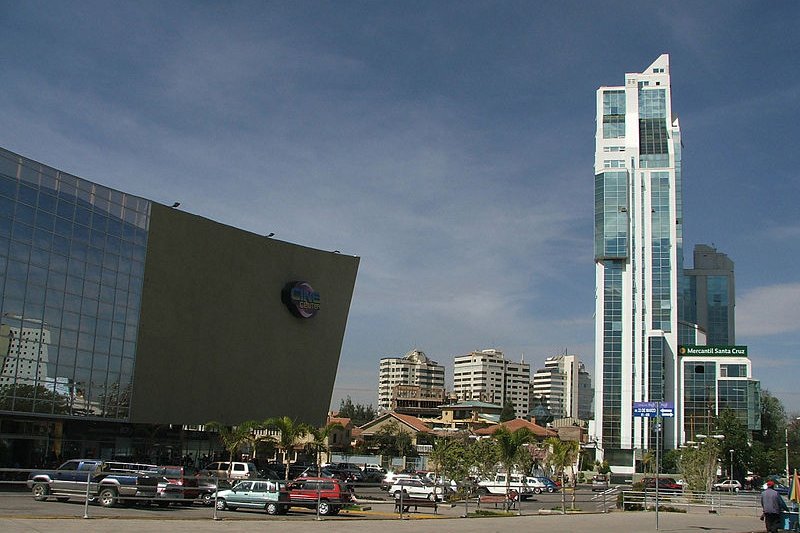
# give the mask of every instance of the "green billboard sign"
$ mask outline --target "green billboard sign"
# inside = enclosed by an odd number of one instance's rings
[[[683,345],[679,347],[679,354],[682,356],[729,356],[748,357],[747,346],[736,345],[738,346],[700,345]]]

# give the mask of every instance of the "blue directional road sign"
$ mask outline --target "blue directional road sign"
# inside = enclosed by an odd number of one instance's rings
[[[638,417],[643,417],[654,418],[658,416],[660,410],[660,416],[665,417],[674,417],[674,407],[672,402],[633,402],[633,416]]]

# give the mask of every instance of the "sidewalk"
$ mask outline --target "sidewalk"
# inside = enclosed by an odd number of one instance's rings
[[[757,517],[695,513],[659,513],[659,526],[656,530],[656,515],[652,512],[614,512],[605,514],[541,515],[494,518],[432,518],[428,515],[402,520],[364,520],[360,519],[314,520],[284,520],[273,517],[262,520],[226,518],[222,520],[138,519],[94,518],[22,519],[0,518],[0,531],[7,533],[39,532],[46,533],[86,533],[114,531],[114,533],[140,533],[165,529],[173,533],[203,533],[207,532],[242,533],[255,530],[291,533],[319,532],[332,533],[372,533],[378,528],[383,533],[509,533],[542,532],[639,533],[661,531],[671,533],[698,533],[704,531],[739,533],[764,532],[764,524]]]

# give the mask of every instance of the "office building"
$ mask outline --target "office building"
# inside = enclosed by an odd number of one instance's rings
[[[0,149],[0,347],[3,364],[0,385],[0,430],[4,443],[0,463],[30,465],[63,457],[133,457],[164,462],[198,450],[191,447],[207,439],[201,432],[187,433],[182,428],[214,421],[230,425],[284,415],[315,425],[323,424],[328,411],[359,258],[305,247],[254,234],[95,183]]]
[[[633,465],[634,449],[654,448],[655,433],[648,419],[633,416],[634,401],[675,401],[677,385],[678,319],[678,283],[682,265],[681,144],[679,123],[672,110],[669,56],[664,53],[642,73],[626,73],[624,86],[602,87],[597,91],[595,174],[596,349],[595,437],[611,465]],[[678,436],[674,423],[664,423],[661,437],[668,447],[678,446]]]
[[[379,372],[378,405],[380,409],[388,410],[399,407],[403,413],[405,410],[416,411],[415,407],[422,411],[405,413],[415,416],[423,414],[429,414],[432,402],[440,406],[444,399],[445,374],[444,367],[435,361],[428,358],[424,352],[416,349],[409,351],[404,357],[385,357],[380,360]]]
[[[715,417],[727,409],[731,410],[750,431],[761,430],[760,411],[760,381],[752,379],[752,368],[746,346],[728,346],[710,345],[696,346],[688,345],[680,347],[679,382],[681,386],[678,392],[677,404],[681,406],[681,442],[696,441],[699,434],[708,435],[716,432],[714,424]]]
[[[539,369],[534,373],[532,383],[532,396],[538,400],[540,405],[545,406],[551,415],[557,418],[571,418],[583,420],[588,420],[592,418],[592,405],[594,393],[591,383],[591,378],[584,365],[575,355],[559,355],[545,359],[543,368]]]
[[[752,379],[745,348],[719,345],[720,350],[695,352],[694,347],[719,340],[733,342],[733,263],[710,247],[697,246],[694,269],[683,271],[683,222],[681,172],[681,131],[672,109],[669,55],[663,54],[643,72],[626,74],[624,86],[598,88],[595,163],[595,260],[596,267],[595,420],[593,436],[601,456],[619,473],[633,472],[636,450],[677,447],[690,439],[697,428],[728,405],[737,410],[752,430],[758,425],[758,382]],[[634,415],[634,405],[640,402],[660,402],[672,407],[673,414],[658,424],[655,419]]]
[[[726,254],[718,252],[715,247],[699,244],[694,247],[693,268],[685,270],[687,292],[684,297],[684,305],[685,313],[682,318],[687,322],[696,324],[705,331],[706,344],[726,346],[735,344],[735,294],[734,263]]]
[[[515,362],[506,360],[501,351],[493,348],[454,357],[454,384],[453,391],[460,401],[476,400],[502,406],[509,402],[513,405],[516,417],[524,418],[529,411],[530,389],[530,365],[523,361]]]

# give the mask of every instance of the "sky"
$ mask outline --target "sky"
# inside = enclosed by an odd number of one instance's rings
[[[493,347],[538,369],[549,356],[570,352],[594,369],[594,269],[593,250],[595,94],[597,87],[623,85],[625,72],[641,72],[663,53],[670,53],[673,108],[680,120],[683,141],[684,241],[687,268],[695,243],[710,244],[736,262],[736,343],[748,346],[754,377],[792,413],[800,414],[798,335],[800,331],[800,67],[800,3],[740,1],[401,1],[14,1],[0,0],[0,147],[98,183],[169,205],[178,200],[185,211],[292,243],[359,256],[361,260],[331,403],[335,409],[347,395],[356,403],[377,405],[378,360],[418,349],[444,365],[451,386],[453,356]]]

